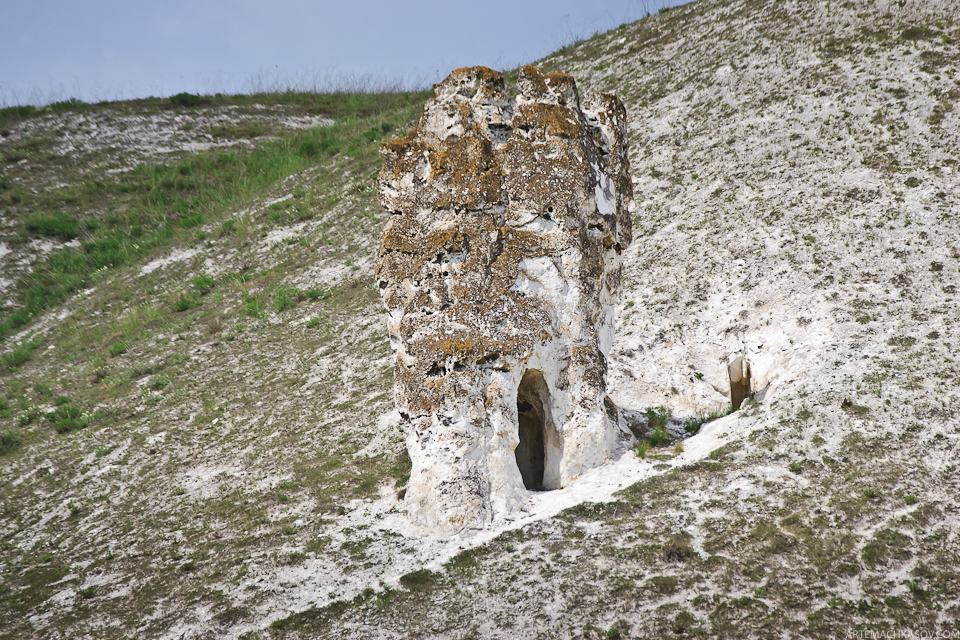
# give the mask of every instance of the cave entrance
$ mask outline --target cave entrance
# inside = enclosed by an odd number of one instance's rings
[[[529,490],[540,491],[558,488],[560,451],[559,439],[551,414],[550,394],[542,373],[536,370],[528,370],[523,375],[517,393],[518,429],[519,443],[515,450],[516,461],[525,487]]]

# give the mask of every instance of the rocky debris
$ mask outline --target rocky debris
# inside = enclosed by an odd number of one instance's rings
[[[607,357],[614,338],[615,306],[621,279],[621,253],[630,242],[632,193],[625,130],[626,111],[618,98],[607,94],[579,94],[573,78],[562,73],[544,75],[530,66],[520,70],[516,100],[508,99],[501,74],[483,67],[457,69],[437,87],[419,122],[407,136],[381,146],[384,163],[379,182],[379,200],[391,216],[384,229],[377,268],[378,283],[388,314],[388,329],[395,352],[395,400],[406,424],[407,444],[413,466],[406,497],[411,518],[425,525],[453,530],[480,528],[525,506],[529,490],[557,489],[604,461],[632,438],[613,403],[606,398]]]

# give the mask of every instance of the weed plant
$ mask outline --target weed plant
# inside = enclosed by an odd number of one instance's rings
[[[16,432],[8,431],[4,433],[0,433],[0,455],[3,455],[15,449],[21,445],[22,441],[19,435]]]

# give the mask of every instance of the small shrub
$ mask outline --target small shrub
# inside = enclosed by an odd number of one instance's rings
[[[281,287],[274,292],[273,299],[273,306],[279,313],[296,305],[298,301],[302,300],[305,296],[300,290],[290,287]]]
[[[696,623],[696,618],[690,612],[683,610],[678,613],[671,625],[671,630],[678,635],[685,635]]]
[[[182,487],[175,487],[172,493],[176,496],[180,496],[186,494],[186,489]]]
[[[650,437],[650,445],[655,447],[660,445],[664,443],[667,439],[668,435],[666,431],[663,427],[656,427]]]
[[[901,32],[900,39],[904,41],[916,41],[926,39],[932,39],[940,35],[935,31],[923,26],[915,26],[913,27],[908,27]],[[899,6],[903,7],[903,2]]]
[[[16,432],[8,431],[4,433],[0,433],[0,455],[3,455],[22,445],[21,437]]]
[[[917,503],[919,501],[918,500],[915,496],[911,495],[906,495],[903,499],[904,503],[908,505],[912,505]]]
[[[661,406],[644,409],[643,413],[647,420],[647,427],[654,430],[658,428],[662,428],[666,426],[670,413],[667,409]]]
[[[55,238],[65,241],[71,240],[79,236],[79,226],[77,220],[61,212],[53,212],[46,214],[34,214],[28,217],[26,223],[26,228],[29,234]]]
[[[55,406],[62,406],[70,403],[70,398],[66,396],[58,396],[54,401]]]
[[[789,464],[789,470],[794,473],[797,474],[801,473],[802,469],[802,464],[799,462],[794,462]]]
[[[37,407],[31,407],[31,408],[18,416],[17,422],[20,427],[29,425],[42,415],[40,409]]]
[[[320,322],[319,318],[315,317],[311,317],[311,318],[304,322],[303,325],[308,328],[312,328],[317,326]]]
[[[9,404],[6,399],[0,398],[0,418],[6,418],[10,416],[11,409]]]
[[[694,550],[681,538],[676,536],[672,538],[662,547],[661,554],[664,560],[668,562],[681,562],[694,555]]]
[[[306,292],[305,296],[311,300],[316,300],[325,299],[330,296],[330,291],[327,289],[311,289]]]
[[[219,316],[215,316],[209,321],[207,326],[208,330],[211,335],[219,333],[223,330],[224,326],[222,318]]]
[[[207,294],[214,286],[214,279],[208,275],[202,275],[192,279],[191,281],[198,294],[202,296]]]
[[[95,585],[92,585],[87,587],[79,589],[79,593],[83,599],[87,599],[91,598],[95,595],[97,588]]]
[[[199,301],[185,295],[181,295],[181,296],[174,304],[174,310],[177,312],[183,312],[188,310],[200,304]]]
[[[194,228],[202,225],[204,220],[202,214],[197,214],[190,216],[184,217],[180,219],[180,227],[186,229]],[[199,238],[202,240],[203,238]]]
[[[122,342],[117,342],[111,345],[108,349],[109,354],[114,357],[124,354],[127,350],[127,344],[121,341]]]
[[[149,374],[153,372],[153,367],[151,364],[139,363],[135,363],[131,368],[130,377],[135,380]]]
[[[165,375],[153,375],[150,381],[150,388],[156,390],[160,390],[164,388],[169,385],[170,381],[169,377]]]
[[[80,410],[75,407],[67,406],[62,406],[45,416],[51,422],[57,434],[61,434],[87,427],[88,423],[87,419],[83,416]]]
[[[683,453],[684,449],[683,440],[679,440],[675,443],[674,448],[674,453],[678,455],[682,453]]]
[[[11,370],[18,368],[27,362],[32,359],[32,350],[21,348],[16,348],[11,352],[3,354],[2,359],[4,369],[5,368]]]
[[[726,412],[712,412],[707,415],[689,419],[684,424],[684,431],[689,434],[693,435],[697,434],[703,425],[730,414],[735,410],[731,406]]]
[[[646,440],[642,440],[638,442],[635,448],[635,453],[639,458],[644,459],[650,447],[650,443]]]
[[[439,576],[434,572],[427,569],[420,569],[406,574],[400,577],[400,584],[411,591],[420,591],[428,589],[434,586]]]
[[[250,317],[259,318],[264,315],[264,311],[263,304],[255,298],[248,298],[244,310],[244,314]]]
[[[199,95],[183,92],[172,96],[169,99],[172,104],[184,107],[190,107],[197,106],[203,103],[204,99]]]

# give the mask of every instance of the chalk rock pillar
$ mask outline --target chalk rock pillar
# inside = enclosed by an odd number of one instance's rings
[[[383,144],[378,198],[390,215],[383,233],[376,272],[395,356],[395,402],[404,420],[412,470],[405,498],[411,519],[444,532],[482,528],[494,519],[512,515],[529,499],[529,490],[561,488],[629,443],[631,436],[606,392],[607,357],[614,338],[615,304],[621,279],[621,253],[631,240],[631,187],[623,105],[614,95],[580,95],[572,77],[562,74],[544,75],[530,66],[520,70],[516,100],[508,99],[501,74],[482,66],[455,70],[435,88],[421,118],[405,137]]]

